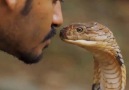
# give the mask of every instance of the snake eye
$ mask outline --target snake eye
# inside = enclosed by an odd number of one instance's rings
[[[81,27],[77,28],[76,27],[77,32],[82,32],[83,30],[83,28]]]

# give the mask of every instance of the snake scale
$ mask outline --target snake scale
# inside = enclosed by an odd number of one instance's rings
[[[76,45],[83,48],[87,50],[93,54],[94,62],[94,74],[93,81],[92,90],[125,90],[126,80],[126,69],[121,53],[120,49],[112,32],[105,26],[97,22],[90,22],[86,23],[77,23],[71,24],[63,28],[60,32],[60,38],[64,41],[68,43]]]

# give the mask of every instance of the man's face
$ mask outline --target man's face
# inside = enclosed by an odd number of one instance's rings
[[[55,34],[55,26],[57,26],[61,25],[63,21],[60,2],[59,0],[13,0],[12,1],[11,4],[9,0],[0,0],[0,49],[13,55],[17,57],[26,63],[33,63],[38,62],[41,58],[43,51],[44,48],[48,46],[50,42],[50,38]],[[14,6],[13,1],[15,2],[16,1],[15,5]]]

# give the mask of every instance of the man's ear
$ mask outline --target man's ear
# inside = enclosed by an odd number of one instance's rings
[[[18,0],[5,0],[8,6],[11,10],[14,10],[16,6]]]

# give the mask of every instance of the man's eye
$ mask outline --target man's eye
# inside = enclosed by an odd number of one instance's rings
[[[64,2],[64,0],[59,0],[62,2]]]
[[[64,0],[53,0],[53,3],[56,3],[57,1],[64,2]]]

